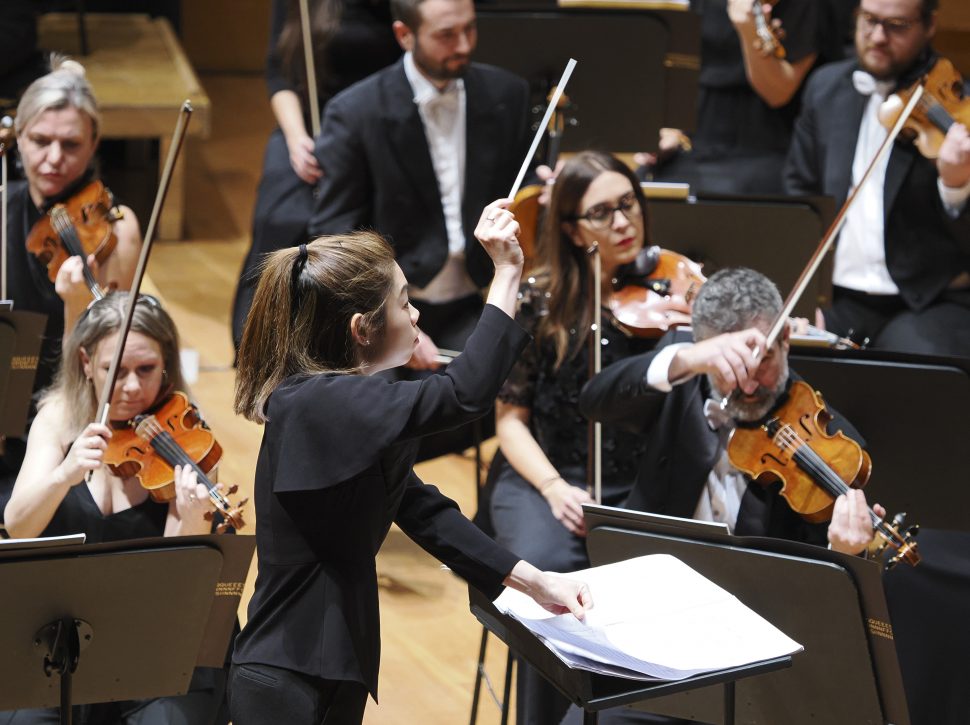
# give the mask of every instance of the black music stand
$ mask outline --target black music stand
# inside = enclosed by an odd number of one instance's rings
[[[970,533],[970,488],[966,484],[966,451],[962,443],[970,440],[970,360],[898,353],[877,350],[843,351],[820,348],[792,348],[789,357],[791,367],[822,393],[825,400],[847,418],[863,436],[874,466],[866,491],[869,498],[884,505],[891,514],[905,510],[908,521],[925,527]]]
[[[727,668],[677,681],[662,681],[647,679],[629,679],[570,668],[564,663],[518,620],[501,612],[477,590],[469,588],[471,610],[487,629],[506,643],[510,651],[525,659],[565,696],[584,710],[584,723],[597,723],[598,711],[701,688],[716,686],[722,693],[721,705],[724,725],[733,725],[736,706],[735,685],[736,680],[791,667],[792,656],[784,656],[743,666]]]
[[[948,358],[873,350],[851,351],[793,348],[789,357],[792,367],[823,393],[825,401],[849,419],[864,437],[874,465],[866,493],[869,501],[882,503],[891,515],[906,511],[906,525],[920,524],[917,540],[923,561],[916,569],[901,565],[884,575],[883,584],[895,628],[896,644],[914,725],[963,725],[970,710],[970,691],[966,689],[970,668],[966,655],[970,640],[967,627],[952,624],[960,621],[970,604],[970,527],[966,513],[970,508],[970,488],[966,484],[966,450],[963,442],[970,440],[970,361],[962,358]]]
[[[474,59],[505,68],[529,80],[535,105],[545,108],[550,87],[557,82],[570,56],[579,62],[565,91],[575,109],[566,112],[578,121],[562,136],[561,150],[576,151],[591,148],[633,152],[656,147],[659,129],[666,126],[689,129],[694,127],[700,43],[700,19],[696,14],[687,11],[525,7],[496,4],[477,7],[478,40]],[[627,88],[621,110],[617,104],[617,87]],[[509,42],[510,38],[523,38],[526,42]],[[616,109],[600,113],[596,109]],[[681,62],[692,57],[694,62]]]
[[[738,682],[738,720],[748,725],[858,725],[862,723],[908,725],[909,719],[878,564],[855,557],[845,556],[823,548],[775,539],[733,536],[713,530],[683,529],[673,520],[607,507],[585,506],[591,563],[600,565],[646,554],[666,553],[675,556],[728,591],[805,647],[790,669]],[[721,693],[713,687],[642,703],[641,710],[712,723],[721,723]]]
[[[47,316],[36,312],[14,310],[11,301],[0,302],[0,435],[7,437],[20,437],[25,435],[30,408],[33,388]]]
[[[150,539],[92,545],[75,545],[29,549],[0,546],[0,584],[7,602],[0,628],[0,680],[5,683],[0,695],[1,710],[61,706],[61,723],[71,723],[71,705],[184,694],[196,666],[223,667],[243,582],[255,545],[254,537],[212,535]]]
[[[686,200],[650,198],[651,234],[653,243],[685,255],[702,264],[704,274],[709,276],[720,268],[742,266],[758,270],[775,282],[783,293],[793,288],[805,265],[810,260],[834,214],[834,201],[828,197],[749,196],[699,194]],[[831,298],[831,255],[827,255],[795,309],[795,314],[813,320],[816,305],[826,306]]]

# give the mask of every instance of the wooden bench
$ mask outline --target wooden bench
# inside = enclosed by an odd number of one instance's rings
[[[137,14],[85,14],[90,50],[89,56],[80,56],[77,17],[74,13],[52,13],[41,16],[39,23],[39,44],[43,48],[67,53],[83,64],[98,100],[102,118],[101,136],[110,139],[143,138],[158,139],[160,167],[167,156],[179,110],[184,100],[189,99],[195,109],[187,133],[198,138],[208,138],[210,131],[210,102],[167,19]],[[178,239],[182,237],[185,211],[184,150],[173,172],[170,189],[158,224],[156,237],[162,239]]]

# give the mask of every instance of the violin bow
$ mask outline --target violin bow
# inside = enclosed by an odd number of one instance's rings
[[[798,279],[768,333],[764,350],[754,349],[754,356],[757,360],[772,347],[784,328],[792,312],[821,263],[826,253],[830,251],[835,239],[844,225],[848,211],[854,202],[860,190],[870,178],[875,168],[889,152],[893,143],[923,94],[924,86],[919,84],[891,130],[879,148],[858,184],[853,188]],[[721,399],[720,408],[725,409],[733,393]]]
[[[125,310],[125,314],[119,334],[118,341],[99,399],[96,421],[107,425],[112,394],[117,380],[118,370],[130,329],[135,305],[144,276],[150,251],[154,240],[155,228],[170,185],[171,174],[180,152],[193,109],[190,101],[186,100],[182,105],[177,121],[168,155],[161,177],[149,223],[145,234]]]
[[[602,265],[598,242],[594,242],[585,252],[592,258],[592,300],[594,308],[591,341],[592,348],[591,361],[591,378],[600,373],[602,365],[601,361],[602,341],[602,291],[601,287]],[[590,421],[591,438],[589,447],[590,465],[590,487],[595,503],[599,505],[602,501],[602,425],[600,421]]]
[[[314,138],[319,136],[321,123],[314,59],[313,60],[312,37],[308,4],[308,0],[301,0],[299,2],[306,74],[308,95],[308,102],[310,106],[311,130]]]
[[[550,99],[543,117],[537,128],[535,135],[510,192],[507,198],[514,199],[520,188],[525,175],[548,125],[552,115],[557,109],[560,98],[577,63],[575,59],[570,58],[562,75]]]
[[[0,247],[0,269],[0,300],[8,301],[7,290],[7,229],[8,169],[7,154],[9,146],[2,135],[0,135],[0,231]],[[11,116],[4,116],[0,121],[0,134],[10,129],[14,125]]]

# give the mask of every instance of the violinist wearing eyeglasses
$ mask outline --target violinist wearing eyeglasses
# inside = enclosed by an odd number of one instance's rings
[[[934,161],[906,140],[897,140],[887,158],[860,190],[838,239],[834,261],[832,306],[823,313],[828,330],[878,348],[929,354],[970,356],[970,212],[966,201],[970,195],[970,137],[964,124],[955,121],[946,132]],[[791,193],[832,195],[840,205],[857,184],[888,131],[879,121],[880,108],[888,96],[915,83],[939,61],[930,43],[936,33],[938,0],[862,0],[856,16],[855,36],[856,58],[821,67],[808,82],[786,165],[786,189]]]

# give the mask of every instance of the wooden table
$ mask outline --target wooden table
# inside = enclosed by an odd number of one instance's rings
[[[101,135],[105,138],[158,138],[160,167],[167,156],[179,110],[184,100],[189,99],[195,108],[187,134],[200,138],[208,138],[210,130],[210,102],[167,19],[137,14],[85,14],[90,52],[88,56],[80,56],[77,14],[71,13],[51,13],[41,16],[39,23],[39,43],[42,48],[67,53],[83,64],[98,100],[101,113]],[[173,171],[170,188],[158,224],[156,237],[162,239],[182,238],[185,207],[184,168],[184,151]]]

